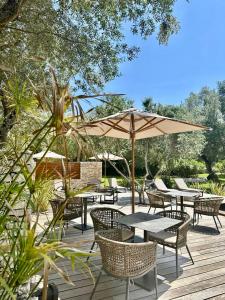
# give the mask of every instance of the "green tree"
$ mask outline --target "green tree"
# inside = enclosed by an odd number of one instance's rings
[[[154,178],[157,174],[162,173],[170,174],[170,173],[180,160],[187,159],[194,159],[198,158],[202,151],[205,143],[204,135],[200,132],[195,133],[173,134],[170,135],[146,139],[140,142],[142,146],[139,150],[139,159],[137,160],[142,167],[147,165],[148,172],[150,177]],[[167,117],[187,120],[190,121],[190,116],[185,114],[186,112],[182,105],[164,105],[155,103],[151,97],[144,99],[143,104],[144,110],[159,114]],[[148,152],[147,157],[147,163],[143,161],[144,153],[147,151]]]
[[[186,100],[184,105],[187,112],[187,116],[196,122],[200,122],[210,128],[210,130],[205,131],[204,134],[206,141],[203,151],[201,155],[202,160],[205,162],[207,170],[209,174],[208,179],[218,180],[218,178],[214,171],[213,167],[218,160],[224,159],[225,143],[225,137],[224,133],[225,127],[224,117],[222,112],[222,108],[221,97],[217,91],[205,87],[197,94],[191,93],[189,97]]]
[[[5,72],[9,78],[14,72],[23,81],[29,77],[42,89],[44,78],[46,74],[46,65],[52,64],[64,82],[71,81],[75,90],[81,90],[85,91],[96,88],[103,88],[106,82],[111,80],[119,75],[119,65],[122,61],[134,59],[139,51],[138,47],[126,43],[122,28],[124,24],[128,24],[132,32],[146,38],[155,32],[160,43],[166,44],[170,35],[178,31],[179,25],[173,14],[173,6],[176,0],[151,0],[147,1],[141,0],[113,1],[98,0],[88,1],[70,0],[66,1],[56,0],[35,0],[31,1],[21,0],[0,0],[0,98],[2,106],[1,112],[3,117],[0,127],[0,131],[6,133],[0,136],[0,142],[4,142],[8,133],[15,123],[15,109],[10,106],[2,88],[6,80]]]

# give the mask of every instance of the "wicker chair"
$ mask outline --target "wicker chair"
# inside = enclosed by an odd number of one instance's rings
[[[153,242],[135,243],[125,243],[120,240],[121,236],[119,230],[118,229],[114,230],[99,231],[96,235],[96,241],[100,248],[102,259],[102,268],[98,277],[90,298],[92,299],[101,276],[103,271],[112,276],[121,279],[126,279],[126,300],[130,299],[129,298],[129,287],[130,279],[140,278],[154,268],[156,297],[157,297],[157,273],[156,258],[157,244]]]
[[[187,234],[190,222],[191,222],[190,216],[185,212],[183,212],[175,210],[170,210],[172,211],[163,211],[156,214],[157,215],[171,218],[181,220],[181,223],[166,230],[156,233],[149,233],[149,240],[154,241],[155,241],[159,244],[163,245],[163,253],[165,249],[165,246],[175,249],[176,253],[176,274],[178,278],[178,249],[179,249],[186,246],[187,251],[193,264],[194,264],[194,262],[187,244]]]
[[[125,215],[125,214],[120,211],[119,210],[107,207],[98,207],[90,211],[90,214],[93,222],[94,230],[95,235],[97,231],[102,230],[115,229],[119,229],[118,233],[119,232],[121,236],[119,241],[127,241],[133,239],[134,235],[134,232],[128,226],[119,224],[118,222],[112,221],[114,220],[121,217]],[[93,250],[96,241],[94,240],[91,247],[90,252]],[[88,256],[87,261],[89,258]]]
[[[172,204],[170,200],[165,196],[164,195],[153,192],[146,192],[147,195],[149,200],[149,208],[148,213],[150,212],[151,208],[155,208],[154,213],[155,213],[156,208],[164,209],[164,211],[167,207],[171,207],[172,210]],[[170,203],[168,202],[169,200],[170,202]]]
[[[73,197],[75,198],[68,199],[67,201],[63,201],[58,199],[50,200],[51,208],[52,206],[53,216],[54,218],[59,221],[63,221],[63,223],[67,225],[67,229],[68,227],[69,221],[80,217],[81,219],[81,224],[83,224],[83,206],[82,199],[77,197]],[[82,234],[83,232],[83,226],[82,228]]]
[[[193,223],[196,219],[196,215],[198,215],[198,222],[199,220],[199,215],[203,215],[212,216],[216,226],[218,233],[220,233],[216,220],[217,219],[221,227],[222,227],[222,225],[220,221],[218,216],[219,214],[219,209],[223,199],[222,197],[218,197],[218,198],[203,199],[195,200],[194,204],[193,219]]]

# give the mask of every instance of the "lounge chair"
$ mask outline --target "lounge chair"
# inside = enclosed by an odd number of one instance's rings
[[[189,188],[183,178],[175,178],[174,180],[179,190],[189,191],[192,192],[196,192],[203,193],[203,191],[199,189]]]
[[[127,188],[122,186],[119,186],[117,182],[117,179],[115,178],[109,178],[109,186],[115,189],[117,193],[118,192],[126,192],[127,190]]]
[[[174,191],[174,189],[171,189],[167,188],[167,187],[164,183],[162,179],[155,178],[157,179],[154,180],[154,184],[157,189],[158,190],[164,192]]]

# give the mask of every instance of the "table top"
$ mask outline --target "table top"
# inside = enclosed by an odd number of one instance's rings
[[[90,197],[99,196],[105,195],[105,193],[101,192],[86,192],[82,193],[75,195],[75,197],[86,198]]]
[[[181,190],[172,190],[174,191],[165,192],[166,195],[174,196],[178,196],[191,197],[200,196],[200,193],[198,192],[185,191]]]
[[[190,198],[190,199],[187,200],[194,201],[196,198],[201,200],[213,198],[220,198],[223,196],[219,196],[214,194],[202,193],[204,194],[197,192],[186,191],[180,190],[173,190],[175,191],[166,192],[165,195],[174,196],[178,196]]]
[[[137,213],[136,213],[124,216],[115,220],[119,223],[133,227],[135,227],[147,231],[151,232],[156,233],[169,228],[182,222],[180,220],[164,217],[160,217],[162,216],[148,214],[148,213],[139,212]]]

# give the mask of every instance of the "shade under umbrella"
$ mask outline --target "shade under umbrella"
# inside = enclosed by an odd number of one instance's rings
[[[95,156],[90,157],[89,159],[92,160],[97,160],[95,159],[104,160],[105,162],[105,178],[106,176],[106,161],[109,160],[113,161],[124,160],[124,158],[122,157],[120,157],[110,153],[104,152],[105,153],[101,153]]]
[[[54,152],[49,151],[45,152],[47,151],[42,151],[38,153],[37,153],[32,156],[35,159],[49,158],[58,159],[65,159],[66,157],[62,155],[58,154]]]
[[[75,129],[80,134],[84,135],[103,136],[126,139],[130,139],[132,144],[132,167],[131,171],[132,195],[132,212],[134,212],[135,203],[134,199],[135,195],[135,159],[134,154],[135,140],[175,133],[177,133],[202,130],[207,128],[201,125],[193,124],[182,120],[178,120],[158,115],[158,114],[141,111],[134,108],[129,109],[113,115],[87,123]]]

